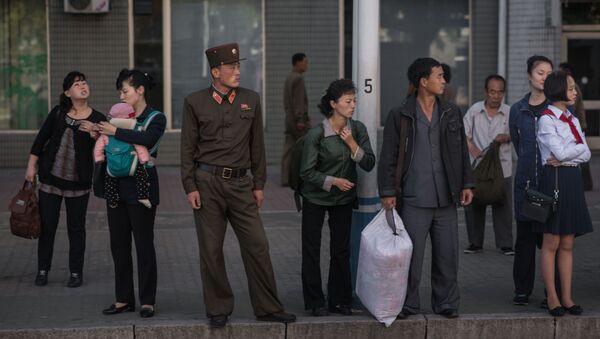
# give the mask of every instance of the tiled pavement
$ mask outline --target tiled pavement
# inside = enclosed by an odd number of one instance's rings
[[[96,326],[128,324],[144,322],[159,323],[163,321],[204,319],[204,309],[202,301],[196,236],[191,213],[187,207],[177,167],[163,167],[159,169],[161,181],[161,204],[158,210],[155,233],[159,270],[156,317],[142,321],[135,312],[114,317],[105,317],[99,312],[113,301],[114,292],[112,260],[110,256],[104,202],[92,197],[88,211],[87,244],[83,286],[72,290],[65,286],[68,275],[67,260],[67,239],[63,214],[56,239],[53,265],[48,286],[36,287],[33,282],[36,266],[36,242],[12,236],[8,228],[8,212],[0,212],[0,329]],[[517,307],[512,305],[512,257],[502,256],[493,246],[493,233],[488,223],[485,252],[474,255],[460,254],[460,270],[461,313],[489,313],[544,312],[537,307],[544,296],[539,271],[531,306]],[[300,214],[295,212],[291,191],[278,185],[278,168],[270,165],[266,196],[262,216],[269,242],[280,296],[289,311],[306,316],[303,310],[300,276]],[[584,306],[588,314],[600,314],[599,255],[600,231],[576,239],[575,250],[574,291],[575,300]],[[239,248],[234,234],[229,229],[226,239],[225,252],[229,277],[236,296],[236,305],[233,317],[237,319],[253,318],[243,266],[239,256]],[[0,206],[7,206],[10,198],[19,189],[24,174],[23,170],[3,169],[0,173]],[[595,155],[592,165],[596,187],[595,191],[586,193],[596,231],[600,225],[600,159]],[[422,282],[422,308],[429,314],[429,257],[427,255]],[[460,218],[459,233],[460,249],[466,247],[467,243],[462,211],[458,211]],[[328,231],[324,231],[323,254],[328,253],[327,238]],[[322,262],[327,262],[324,254]]]

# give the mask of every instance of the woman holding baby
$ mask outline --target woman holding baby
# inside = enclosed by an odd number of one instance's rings
[[[131,238],[135,241],[137,258],[139,293],[141,307],[140,316],[144,318],[153,317],[157,282],[157,269],[153,231],[157,205],[159,204],[159,186],[156,168],[153,164],[153,160],[157,155],[157,145],[165,130],[166,120],[165,115],[148,106],[144,94],[154,87],[153,79],[148,75],[138,70],[123,69],[118,76],[116,83],[121,102],[130,105],[139,128],[130,129],[119,127],[107,122],[98,123],[99,133],[127,143],[145,147],[150,152],[150,160],[144,164],[139,164],[136,175],[109,179],[114,181],[114,192],[107,191],[106,194],[112,195],[114,201],[107,200],[107,214],[110,236],[111,251],[115,267],[115,285],[116,301],[103,311],[104,315],[109,315],[135,311],[135,303]],[[138,174],[147,176],[147,199],[140,199],[140,188]]]

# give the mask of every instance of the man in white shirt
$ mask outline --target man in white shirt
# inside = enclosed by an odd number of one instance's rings
[[[512,223],[512,157],[510,145],[509,125],[508,121],[509,117],[510,107],[503,103],[505,91],[505,79],[499,75],[491,75],[486,78],[485,85],[486,99],[471,106],[463,118],[469,153],[472,161],[483,156],[482,151],[494,141],[501,143],[499,153],[504,179],[504,198],[500,203],[492,204],[493,224],[497,248],[505,255],[514,255],[513,246]],[[468,248],[463,251],[468,254],[482,252],[483,247],[486,205],[477,204],[475,199],[472,204],[465,208],[467,231],[470,244]]]

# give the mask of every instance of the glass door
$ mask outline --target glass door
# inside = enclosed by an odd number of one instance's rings
[[[563,38],[562,59],[566,61],[574,67],[573,75],[577,84],[581,89],[586,115],[587,128],[586,135],[592,139],[596,143],[600,144],[600,62],[600,26],[598,32],[569,32],[563,33]]]

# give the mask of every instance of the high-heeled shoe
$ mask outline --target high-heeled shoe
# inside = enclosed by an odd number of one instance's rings
[[[583,311],[583,308],[579,305],[578,305],[575,304],[570,307],[564,307],[565,311],[572,315],[581,315]]]
[[[565,315],[565,308],[562,306],[558,306],[552,309],[548,308],[548,310],[549,314],[555,317],[560,317]]]

